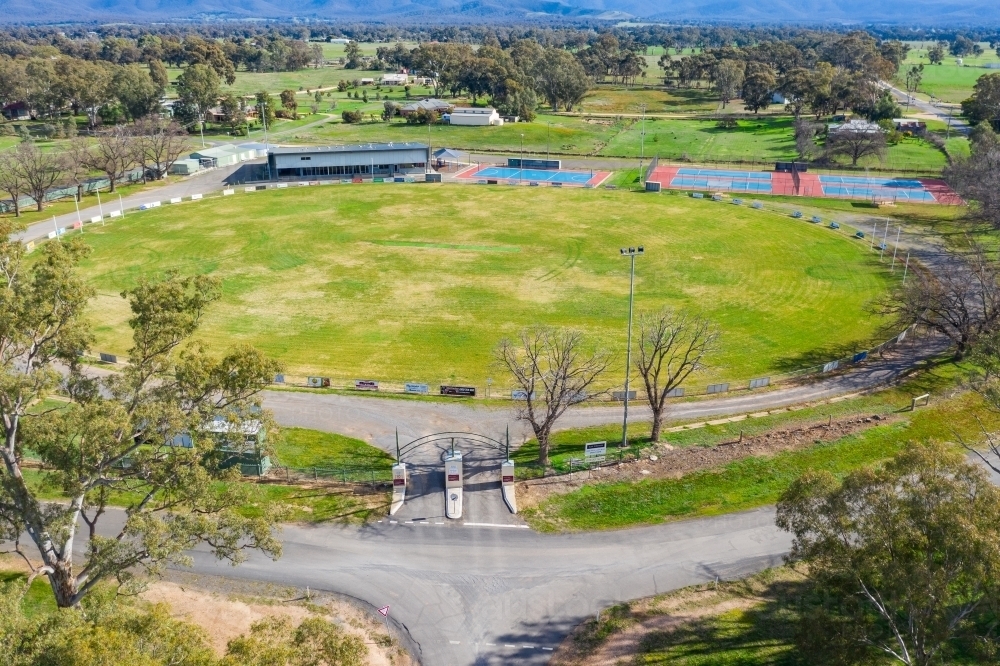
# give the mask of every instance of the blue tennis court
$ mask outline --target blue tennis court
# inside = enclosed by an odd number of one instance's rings
[[[523,169],[504,167],[487,167],[478,171],[473,175],[477,178],[483,178],[492,179],[555,182],[583,185],[589,182],[594,175],[598,175],[597,173],[555,170],[531,169]]]
[[[678,175],[689,176],[698,176],[702,177],[739,180],[771,180],[771,172],[761,172],[739,171],[687,168],[681,168],[677,170]]]
[[[856,198],[906,200],[910,201],[929,202],[935,201],[934,197],[919,180],[911,179],[821,175],[819,178],[824,194],[831,196],[838,196]]]
[[[771,173],[763,172],[736,171],[692,168],[680,168],[670,182],[670,187],[720,190],[761,193],[771,193]]]

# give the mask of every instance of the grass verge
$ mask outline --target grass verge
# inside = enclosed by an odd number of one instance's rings
[[[646,480],[635,483],[596,483],[565,494],[553,496],[522,513],[535,530],[550,531],[610,529],[657,523],[684,518],[734,512],[774,503],[791,482],[807,470],[824,469],[840,477],[856,468],[879,463],[894,455],[909,443],[935,440],[954,441],[956,434],[972,441],[977,440],[980,431],[975,416],[981,417],[987,428],[1000,427],[1000,416],[986,411],[980,399],[972,393],[964,393],[908,415],[904,419],[806,449],[764,457],[748,457],[718,468],[692,473],[679,478]]]

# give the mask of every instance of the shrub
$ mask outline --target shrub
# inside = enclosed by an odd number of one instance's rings
[[[363,120],[363,114],[359,111],[354,111],[346,110],[342,112],[342,118],[343,122],[352,124],[361,123]]]

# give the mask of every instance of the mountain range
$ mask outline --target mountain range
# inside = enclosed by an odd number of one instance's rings
[[[344,0],[303,0],[296,2],[273,0],[0,0],[0,23],[145,22],[187,20],[295,19],[399,22],[417,20],[423,22],[460,22],[557,18],[620,21],[678,22],[682,21],[759,23],[842,24],[889,23],[923,25],[978,25],[1000,23],[996,0],[888,0],[874,4],[864,0],[649,0],[371,0],[361,3]]]

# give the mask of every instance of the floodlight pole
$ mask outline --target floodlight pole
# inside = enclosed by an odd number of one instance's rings
[[[519,174],[519,183],[523,183],[523,173],[524,167],[523,162],[524,158],[523,141],[523,132],[520,135],[520,151]]]
[[[61,241],[59,233],[58,226],[56,221],[56,217],[53,215],[52,219],[54,228],[54,233],[55,231],[57,241]],[[82,228],[82,223],[81,225],[81,230]]]
[[[627,448],[627,442],[628,406],[629,394],[629,384],[631,364],[631,345],[633,312],[634,292],[634,276],[635,260],[636,256],[643,254],[644,250],[643,246],[638,246],[638,248],[622,248],[620,252],[622,256],[628,256],[630,259],[630,275],[629,306],[626,360],[626,369],[624,393],[624,397],[623,430],[621,448]]]
[[[901,229],[898,225],[897,230],[897,237],[894,246],[894,250],[892,258],[891,269],[891,273],[894,273],[894,266],[898,245]]]
[[[119,194],[120,208],[120,212],[123,219],[125,218],[124,211],[123,202],[120,193]]]
[[[644,148],[645,126],[645,118],[646,104],[641,105],[642,111],[642,116],[640,138],[640,159],[639,170],[640,184],[644,183],[642,164],[644,160]]]
[[[906,262],[904,268],[904,273],[902,282],[905,286],[906,275],[907,277],[908,266],[909,254],[909,250],[907,251]]]
[[[887,241],[888,228],[889,226],[888,221],[887,221],[882,244],[881,243],[880,250],[880,262],[884,261],[883,260],[884,252]]]
[[[870,242],[870,251],[873,249],[874,245],[874,239],[877,233],[877,221],[876,221],[874,222],[873,223],[873,228],[871,237]]]
[[[546,155],[546,161],[550,161],[550,140],[551,122],[547,122],[547,132]]]
[[[96,195],[98,200],[99,206],[99,211],[101,218],[102,226],[105,224],[104,219],[103,209],[99,193],[99,187],[96,191]],[[113,187],[113,175],[111,182]]]

